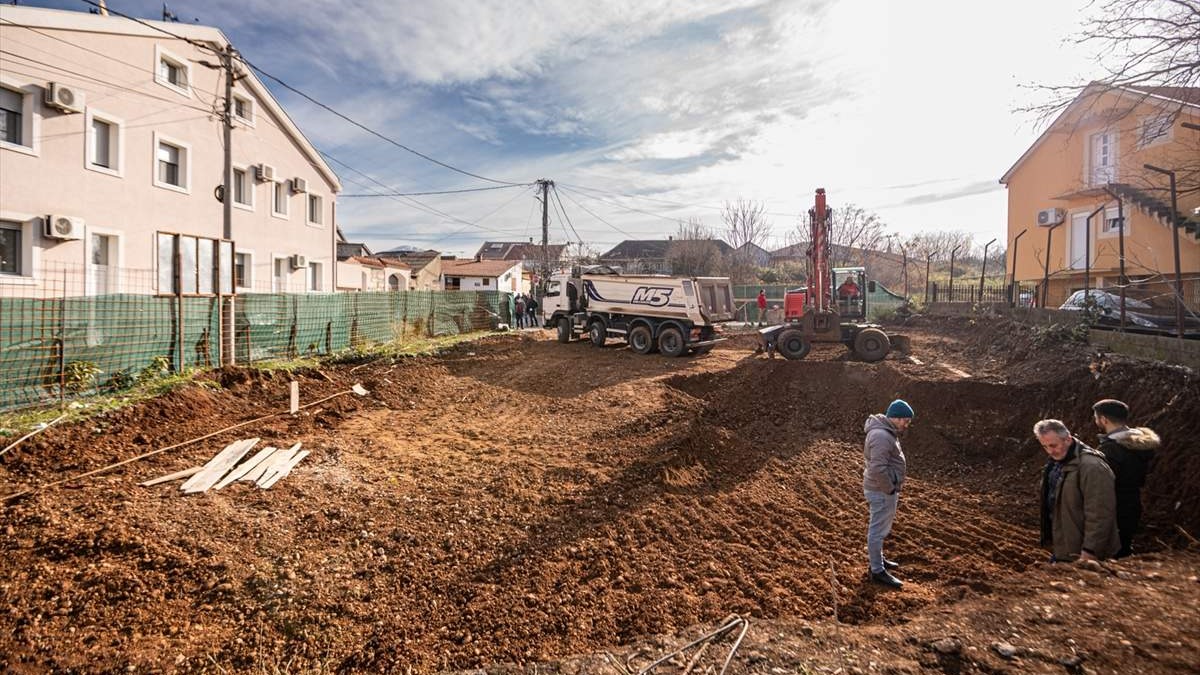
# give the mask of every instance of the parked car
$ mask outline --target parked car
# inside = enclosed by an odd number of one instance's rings
[[[1126,297],[1125,304],[1125,315],[1127,327],[1138,329],[1142,332],[1172,334],[1176,332],[1176,317],[1173,306],[1164,309],[1156,307],[1149,301]],[[1083,290],[1076,291],[1058,308],[1062,310],[1083,311],[1088,301],[1094,306],[1097,313],[1097,325],[1107,327],[1120,326],[1120,297],[1110,292],[1098,289],[1089,289],[1086,296]],[[1200,333],[1200,318],[1188,312],[1184,318],[1184,333]]]

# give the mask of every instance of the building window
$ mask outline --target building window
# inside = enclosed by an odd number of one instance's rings
[[[121,134],[122,126],[119,120],[90,109],[87,111],[86,134],[86,167],[93,170],[114,175],[121,175],[122,163],[122,141]]]
[[[156,163],[155,176],[155,185],[160,187],[188,193],[190,186],[190,147],[184,143],[162,138],[155,132]]]
[[[250,181],[250,177],[245,169],[238,168],[234,168],[232,180],[233,186],[233,201],[235,205],[246,207],[253,207],[253,187]]]
[[[184,95],[190,96],[190,67],[186,60],[179,57],[156,45],[156,64],[155,79],[157,83]]]
[[[1138,147],[1144,148],[1160,140],[1168,139],[1176,116],[1172,113],[1163,113],[1141,119]]]
[[[157,236],[158,294],[212,295],[218,292],[225,294],[232,293],[233,271],[231,263],[232,255],[232,242],[201,237],[186,236],[159,232]]]
[[[23,93],[6,88],[0,87],[0,140],[15,145],[29,145],[24,140],[24,117],[25,97]]]
[[[490,286],[490,279],[488,278],[484,278],[483,277],[481,286]]]
[[[318,292],[322,290],[322,266],[320,263],[310,262],[308,267],[309,275],[309,290],[311,291]]]
[[[249,253],[239,252],[235,254],[234,272],[235,276],[235,285],[239,288],[250,288],[252,282],[249,275],[252,273],[252,255]]]
[[[247,97],[234,93],[232,105],[233,114],[234,118],[248,125],[253,125],[255,112],[253,100]]]
[[[310,194],[308,197],[308,223],[318,225],[322,224],[322,198],[318,195]]]
[[[289,190],[286,182],[282,181],[273,183],[272,214],[279,217],[288,218],[288,205]]]
[[[183,186],[180,164],[182,152],[181,148],[161,141],[158,148],[158,174],[160,182],[179,187]]]
[[[112,168],[111,138],[113,129],[112,125],[100,119],[93,119],[91,127],[92,137],[92,165],[108,168]]]
[[[1118,209],[1106,209],[1105,216],[1100,229],[1101,235],[1116,235],[1124,228],[1126,236],[1129,234],[1128,214],[1124,219],[1124,223],[1122,225],[1122,219],[1118,217]]]
[[[23,275],[22,262],[22,230],[19,224],[0,220],[0,274],[11,275]]]
[[[445,277],[445,290],[461,290],[461,279],[456,277]]]

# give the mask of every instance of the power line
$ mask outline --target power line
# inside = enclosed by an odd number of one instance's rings
[[[455,194],[506,189],[532,185],[530,184],[513,184],[475,188],[471,188],[437,191],[413,192],[401,192],[358,194],[345,194],[339,196],[345,198],[382,197],[401,197],[422,196]]]
[[[688,203],[630,194],[564,183],[564,187],[581,191],[594,192],[633,199],[656,202],[677,206],[689,208],[695,208],[718,211],[723,211],[725,207],[709,205]],[[781,217],[794,218],[799,217],[800,213],[769,212],[764,210],[764,215],[769,215]]]
[[[615,231],[628,237],[632,237],[635,236],[604,219],[573,198],[569,192],[568,193],[567,198],[573,202],[577,206],[599,221]]]
[[[526,185],[528,183],[519,183],[491,178],[467,171],[427,155],[363,124],[346,115],[252,63],[241,52],[236,52],[236,58],[247,67],[324,110],[382,140],[403,150],[442,167],[467,176],[488,182],[511,186]],[[147,27],[219,55],[219,51],[204,43],[172,32],[139,19],[114,10],[108,10],[113,14],[136,22]],[[93,0],[80,0],[85,3],[97,7],[101,6]]]
[[[556,186],[552,182],[552,187],[555,197],[557,208],[574,234],[576,240],[582,245],[583,241],[570,219],[562,203]]]
[[[669,217],[635,208],[593,195],[588,194],[572,188],[568,187],[568,191],[573,191],[583,197],[610,204],[629,211],[669,221],[678,224],[682,219]]]

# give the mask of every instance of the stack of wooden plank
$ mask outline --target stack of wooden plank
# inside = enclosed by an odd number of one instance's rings
[[[243,457],[260,441],[259,437],[232,442],[204,465],[187,469],[143,482],[141,486],[150,486],[186,478],[180,489],[186,494],[202,493],[223,488],[238,480],[252,482],[261,489],[268,489],[291,472],[298,463],[310,453],[306,450],[301,450],[300,442],[289,448],[264,447],[244,462]]]

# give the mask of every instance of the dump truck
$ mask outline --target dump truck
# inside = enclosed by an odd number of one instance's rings
[[[540,305],[543,327],[557,330],[558,341],[565,343],[585,336],[594,346],[601,347],[611,338],[626,341],[635,353],[648,354],[656,351],[667,356],[681,356],[689,352],[700,354],[710,351],[719,341],[718,324],[733,320],[735,314],[732,285],[728,277],[687,277],[656,275],[625,275],[611,267],[599,267],[572,273],[554,274],[548,280]]]

